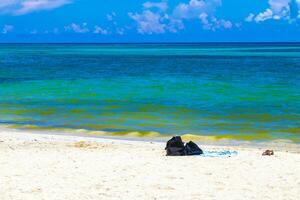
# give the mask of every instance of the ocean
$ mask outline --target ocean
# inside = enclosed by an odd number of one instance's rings
[[[133,132],[142,137],[156,137],[166,135],[192,135],[222,139],[265,141],[282,139],[300,143],[300,43],[200,43],[198,44],[0,44],[0,124],[16,128],[47,129],[74,129],[124,136]]]

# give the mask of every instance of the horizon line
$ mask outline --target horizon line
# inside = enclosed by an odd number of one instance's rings
[[[299,43],[300,45],[300,41],[263,41],[265,42],[257,41],[217,41],[215,42],[209,41],[205,42],[0,42],[0,44],[272,44],[276,43],[278,44]]]

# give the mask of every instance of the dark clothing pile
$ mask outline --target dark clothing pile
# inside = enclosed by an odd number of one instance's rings
[[[181,137],[180,136],[176,136],[174,137],[168,141],[165,149],[167,153],[167,156],[184,156],[199,155],[203,154],[203,152],[199,147],[198,145],[191,141],[185,144],[182,141]]]

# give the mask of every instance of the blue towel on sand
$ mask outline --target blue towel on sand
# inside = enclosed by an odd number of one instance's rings
[[[236,151],[204,151],[202,155],[199,155],[203,157],[220,158],[226,158],[230,157],[237,156],[238,152]]]

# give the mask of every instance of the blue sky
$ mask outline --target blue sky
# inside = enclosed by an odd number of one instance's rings
[[[156,1],[134,0],[0,0],[0,42],[185,42],[250,41],[300,41],[300,0],[168,0]]]

